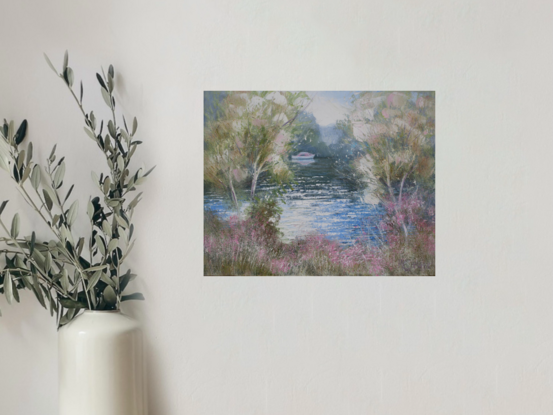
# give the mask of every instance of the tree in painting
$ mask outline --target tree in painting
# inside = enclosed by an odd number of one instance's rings
[[[204,177],[213,184],[229,192],[235,208],[239,208],[234,182],[240,183],[246,175],[249,179],[250,199],[254,199],[259,178],[264,173],[280,183],[287,183],[291,177],[290,171],[283,158],[287,153],[291,139],[295,120],[308,101],[306,93],[300,92],[264,92],[228,92],[220,102],[214,102],[216,115],[206,124],[205,143],[205,168]]]
[[[204,271],[205,275],[367,275],[435,275],[434,241],[435,237],[434,207],[435,155],[435,100],[433,92],[256,92],[206,92],[204,102]]]
[[[396,92],[386,95],[367,92],[361,94],[353,103],[351,120],[353,137],[364,145],[365,153],[356,160],[357,169],[371,184],[375,183],[383,189],[394,203],[401,203],[406,183],[411,182],[427,183],[434,173],[433,139],[434,135],[434,98],[427,95],[420,95],[414,104],[409,98],[409,94]]]
[[[227,119],[220,119],[207,124],[205,129],[204,152],[204,180],[229,196],[234,208],[238,211],[239,207],[238,198],[236,192],[236,186],[240,186],[244,176],[243,167],[245,163],[245,159],[240,148],[237,144],[238,141],[236,132],[232,121]]]
[[[379,93],[363,92],[354,100],[351,117],[352,133],[353,137],[362,144],[365,151],[354,163],[355,169],[390,212],[392,216],[383,224],[390,235],[387,246],[396,248],[394,254],[402,259],[402,263],[396,264],[396,270],[416,272],[420,267],[418,262],[424,259],[425,264],[433,261],[435,257],[426,255],[434,245],[433,205],[434,187],[434,139],[435,101],[432,93],[419,93],[416,99],[409,92]],[[394,226],[400,230],[399,235],[393,235]],[[418,243],[424,244],[423,249],[419,249]],[[409,252],[413,248],[418,252]]]

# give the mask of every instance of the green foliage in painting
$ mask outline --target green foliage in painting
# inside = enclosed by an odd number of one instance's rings
[[[284,160],[291,145],[295,131],[297,117],[309,101],[305,92],[285,92],[251,91],[249,92],[226,92],[216,97],[210,92],[210,99],[205,99],[206,111],[204,118],[205,127],[204,142],[204,177],[207,182],[229,195],[235,209],[240,209],[236,190],[248,182],[250,199],[255,199],[258,181],[262,175],[269,175],[278,183],[285,185],[294,178]]]

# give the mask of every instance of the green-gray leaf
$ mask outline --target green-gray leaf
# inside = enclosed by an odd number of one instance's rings
[[[106,89],[102,88],[101,89],[102,96],[105,102],[108,107],[112,108],[111,101],[111,99],[109,93]]]
[[[11,143],[14,136],[15,130],[15,125],[13,120],[11,120],[8,125],[8,140]]]
[[[103,185],[103,191],[105,195],[108,195],[110,188],[111,182],[111,178],[110,180],[109,176],[105,178]]]
[[[67,221],[70,227],[73,225],[77,217],[78,213],[78,209],[79,205],[78,200],[75,200],[72,204],[68,212],[67,217]]]
[[[23,184],[28,178],[31,172],[31,167],[28,165],[27,165],[24,171],[23,175],[21,179],[21,184]]]
[[[21,169],[25,160],[25,150],[22,150],[19,154],[17,158],[17,164],[16,162],[17,168],[17,169]]]
[[[45,308],[46,308],[45,300],[39,285],[38,284],[38,280],[35,273],[34,275],[33,273],[33,286],[32,290],[34,293],[40,304]]]
[[[111,236],[111,228],[108,221],[106,220],[105,219],[102,223],[102,229],[105,235],[107,236]]]
[[[50,160],[50,162],[53,162],[55,159],[55,154],[57,146],[57,144],[55,144],[52,149],[49,157],[48,160]]]
[[[59,301],[62,306],[69,309],[72,308],[87,308],[87,304],[80,302],[67,298],[65,299],[60,299]]]
[[[23,121],[17,131],[14,138],[15,139],[15,143],[18,145],[23,141],[26,135],[27,125],[28,125],[27,120],[23,120]]]
[[[109,277],[104,273],[102,273],[101,276],[101,281],[102,281],[113,288],[117,287],[116,286],[115,282]]]
[[[128,223],[121,217],[117,214],[115,214],[115,218],[118,224],[125,229],[129,228],[128,227]]]
[[[108,131],[113,138],[116,139],[117,137],[115,126],[112,120],[109,120],[108,123]]]
[[[41,181],[41,174],[40,167],[37,165],[35,165],[32,171],[31,176],[31,183],[33,187],[35,190],[38,189],[39,186]]]
[[[66,294],[69,289],[69,278],[67,270],[64,268],[62,271],[62,275],[60,281],[62,288]]]
[[[117,301],[117,297],[115,292],[113,288],[109,285],[104,289],[104,290],[103,294],[105,302],[109,305],[111,306],[115,305]]]
[[[107,78],[108,84],[108,88],[110,92],[112,92],[114,88],[114,86],[113,77],[110,75],[109,74]]]
[[[99,252],[100,250],[101,255],[105,256],[106,252],[106,248],[102,239],[99,235],[96,235],[95,237],[96,243],[96,247],[97,245]]]
[[[26,164],[29,164],[32,159],[33,153],[33,146],[32,142],[29,142],[27,149]]]
[[[108,252],[115,250],[118,245],[119,241],[117,238],[114,238],[113,240],[112,238],[108,245]]]
[[[153,167],[146,172],[143,176],[145,177],[149,175],[156,167],[155,165],[154,167]]]
[[[128,295],[124,295],[121,297],[121,301],[136,300],[145,300],[145,299],[142,293],[140,293],[136,292],[138,293],[133,293]]]
[[[97,139],[94,134],[88,127],[84,127],[84,130],[90,138],[96,141]]]
[[[94,212],[94,207],[91,201],[90,200],[87,206],[87,214],[90,220],[94,219],[93,218]]]
[[[91,291],[96,285],[100,279],[101,275],[102,277],[102,272],[101,270],[97,270],[89,280],[88,283],[88,290]]]
[[[68,67],[66,70],[67,74],[67,81],[69,86],[72,87],[74,80],[74,73],[72,69],[73,68]]]
[[[36,235],[34,231],[33,230],[31,237],[29,251],[29,255],[32,256],[33,254],[34,249],[36,241]]]
[[[52,256],[50,252],[48,251],[46,254],[45,262],[44,267],[45,271],[48,272],[51,270],[52,258]]]
[[[146,176],[142,176],[144,177],[141,177],[135,180],[135,185],[140,185],[147,181],[147,177]]]
[[[105,269],[108,265],[106,264],[102,264],[104,265],[100,265],[92,267],[91,267],[85,270],[88,272],[96,271]],[[98,239],[98,236],[97,237]]]
[[[115,199],[110,199],[106,201],[106,204],[110,207],[114,208],[118,207],[121,203],[121,199],[119,198],[113,198]]]
[[[10,234],[13,239],[15,239],[18,237],[20,228],[20,218],[18,213],[16,213],[12,221]]]
[[[65,162],[62,162],[54,174],[54,178],[53,179],[55,188],[58,189],[63,181],[65,174]]]
[[[12,304],[13,298],[13,284],[10,272],[6,271],[4,275],[4,283],[3,285],[4,289],[4,293],[6,297],[9,304]]]
[[[6,206],[9,201],[7,200],[3,201],[0,205],[0,216],[4,210]]]
[[[46,189],[43,189],[43,194],[45,199],[46,207],[50,212],[53,206],[53,202],[49,194]]]
[[[47,63],[52,70],[59,76],[58,72],[57,71],[47,55],[44,52],[44,57]]]
[[[85,239],[82,237],[80,237],[77,243],[77,256],[80,256],[84,247],[84,245]]]

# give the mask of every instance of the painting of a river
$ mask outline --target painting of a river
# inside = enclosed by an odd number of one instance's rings
[[[293,91],[220,91],[204,93],[204,276],[434,276],[435,272],[435,98],[434,92]]]

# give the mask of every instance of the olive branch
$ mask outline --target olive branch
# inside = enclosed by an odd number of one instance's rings
[[[132,220],[135,208],[141,200],[142,193],[134,194],[154,168],[144,171],[141,167],[134,171],[129,165],[141,141],[134,139],[138,128],[137,118],[133,118],[130,129],[123,115],[118,123],[114,93],[115,83],[115,71],[113,65],[109,66],[107,73],[96,74],[103,99],[111,112],[111,118],[106,121],[97,119],[93,111],[87,112],[83,106],[84,88],[81,80],[78,95],[73,88],[75,71],[68,66],[69,58],[66,51],[60,73],[45,54],[46,62],[68,88],[84,119],[86,134],[104,154],[107,166],[106,173],[92,173],[92,178],[99,191],[99,196],[91,196],[86,209],[91,231],[87,236],[77,235],[74,228],[80,213],[78,200],[70,201],[74,185],[65,186],[66,172],[65,157],[58,158],[55,145],[44,165],[34,162],[32,141],[23,149],[29,123],[24,119],[16,131],[13,120],[0,126],[0,168],[6,171],[14,182],[23,199],[36,213],[49,230],[50,238],[39,239],[35,230],[28,236],[20,237],[20,215],[16,213],[8,226],[1,217],[9,201],[0,202],[0,230],[5,234],[0,239],[5,245],[0,250],[6,264],[0,271],[0,292],[6,296],[8,303],[20,301],[19,291],[27,289],[32,291],[41,305],[55,315],[59,326],[67,324],[82,310],[119,310],[122,301],[144,299],[141,293],[123,294],[129,283],[137,276],[123,266],[135,243]]]

